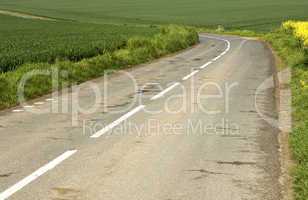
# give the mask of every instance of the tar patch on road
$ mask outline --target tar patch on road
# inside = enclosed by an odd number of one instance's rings
[[[62,199],[69,200],[80,200],[82,199],[81,194],[82,193],[78,190],[71,188],[56,187],[56,188],[51,189],[54,191],[54,195],[55,195],[53,199],[54,200],[64,200]]]
[[[217,164],[226,165],[237,165],[235,166],[244,165],[256,165],[256,163],[254,162],[249,162],[235,161],[230,162],[224,161],[217,161]]]
[[[9,172],[9,173],[0,174],[0,178],[4,178],[9,177],[14,174],[13,172]]]

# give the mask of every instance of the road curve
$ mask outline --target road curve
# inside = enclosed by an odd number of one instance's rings
[[[76,200],[95,199],[119,200],[124,199],[201,200],[280,200],[281,196],[279,181],[280,171],[279,157],[278,130],[264,119],[264,113],[275,120],[276,116],[274,89],[270,87],[259,91],[260,85],[267,80],[273,81],[272,77],[274,65],[272,53],[263,42],[232,36],[224,36],[201,34],[200,44],[188,50],[127,70],[114,73],[67,90],[27,102],[27,106],[0,112],[0,199],[40,200],[45,199],[72,199]]]

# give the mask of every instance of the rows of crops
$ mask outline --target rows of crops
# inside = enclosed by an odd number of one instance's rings
[[[283,28],[287,30],[291,30],[295,36],[303,42],[304,46],[308,47],[308,22],[306,21],[288,21],[283,24]]]
[[[113,25],[100,25],[59,21],[55,22],[47,21],[25,19],[2,15],[0,15],[1,26],[0,27],[0,38],[1,42],[0,49],[0,72],[12,71],[25,62],[52,62],[56,59],[66,59],[76,61],[86,57],[91,57],[104,52],[105,51],[112,51],[119,48],[124,45],[128,38],[137,35],[151,35],[157,32],[156,28],[144,27],[117,26]]]

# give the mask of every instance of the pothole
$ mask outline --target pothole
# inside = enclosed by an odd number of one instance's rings
[[[149,93],[160,92],[161,90],[160,84],[158,83],[148,83],[146,84],[139,89],[138,89],[137,93],[140,94],[145,93]]]
[[[9,172],[9,173],[0,174],[0,178],[4,178],[9,177],[14,174],[13,172]]]

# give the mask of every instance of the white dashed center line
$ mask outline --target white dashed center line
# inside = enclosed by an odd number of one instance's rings
[[[177,82],[173,84],[169,87],[164,90],[158,94],[152,97],[151,100],[154,100],[158,99],[162,97],[167,93],[177,86],[181,84],[178,82]]]
[[[71,150],[65,152],[53,160],[23,179],[0,194],[0,200],[3,200],[8,198],[15,193],[20,190],[24,187],[50,170],[54,168],[62,162],[70,157],[78,151],[76,150]],[[130,111],[104,128],[92,135],[91,138],[97,138],[101,136],[120,124],[132,116],[145,108],[144,104],[139,106]],[[212,61],[208,62],[200,67],[200,69],[203,69],[210,65],[215,61],[219,59],[229,51],[231,46],[229,41],[227,40],[210,36],[203,36],[199,36],[223,41],[227,43],[227,47],[224,52],[222,52],[219,56],[215,57]],[[151,98],[151,100],[155,100],[160,98],[170,91],[181,84],[177,81],[167,88]],[[199,72],[199,70],[194,70],[193,72],[186,76],[182,79],[183,81],[187,80]],[[16,109],[11,112],[22,112],[25,110],[20,109]],[[33,105],[43,105],[45,102],[37,102]],[[24,106],[24,108],[31,108],[35,106],[30,105],[28,106]],[[49,98],[44,101],[55,101],[51,98]]]
[[[124,121],[138,112],[144,109],[145,106],[143,105],[141,105],[137,107],[132,110],[121,117],[104,128],[92,135],[91,138],[97,138],[101,136],[111,130],[115,127],[117,126]]]
[[[200,67],[200,69],[204,69],[205,68],[211,64],[212,64],[212,61],[211,61],[209,62],[208,62]]]
[[[23,112],[25,110],[20,109],[16,109],[11,112],[17,112],[15,113],[19,112]]]
[[[194,71],[188,75],[184,77],[183,78],[182,80],[184,81],[188,79],[199,72],[199,70],[196,70]]]
[[[47,164],[37,170],[17,183],[6,190],[4,192],[0,193],[0,200],[4,200],[8,198],[15,193],[42,175],[55,167],[68,158],[77,152],[77,150],[69,150],[71,151],[67,151],[56,158]]]
[[[31,105],[27,105],[23,106],[23,108],[33,108],[35,106]]]
[[[45,103],[43,102],[35,102],[34,105],[43,105]]]

